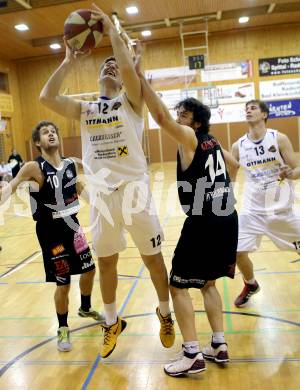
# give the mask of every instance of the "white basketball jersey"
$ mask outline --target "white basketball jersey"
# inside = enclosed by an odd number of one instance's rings
[[[271,129],[267,129],[265,136],[262,140],[256,142],[250,139],[247,134],[238,140],[240,165],[244,167],[246,175],[243,195],[242,212],[253,212],[261,214],[267,214],[284,211],[292,208],[294,203],[294,189],[291,181],[286,179],[282,181],[279,180],[280,167],[285,164],[280,154],[277,137],[278,131]]]
[[[93,176],[93,184],[98,185],[107,185],[113,188],[117,187],[124,183],[137,180],[145,180],[147,177],[147,165],[144,153],[142,147],[142,137],[144,125],[143,119],[136,114],[132,108],[125,94],[112,99],[99,98],[97,101],[81,103],[81,126],[82,148],[82,156],[85,173]]]

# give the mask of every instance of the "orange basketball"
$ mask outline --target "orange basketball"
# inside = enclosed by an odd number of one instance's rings
[[[71,13],[66,20],[64,26],[64,35],[68,46],[71,50],[76,51],[80,51],[84,52],[94,48],[98,46],[103,36],[103,26],[101,21],[96,21],[91,18],[91,11],[86,9],[80,9]]]

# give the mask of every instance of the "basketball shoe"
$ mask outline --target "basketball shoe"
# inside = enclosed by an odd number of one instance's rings
[[[116,346],[117,339],[121,332],[126,328],[127,322],[120,317],[118,317],[116,323],[112,325],[101,325],[103,329],[104,333],[103,344],[101,349],[100,354],[102,358],[106,358],[107,357],[112,353]]]
[[[260,287],[256,279],[254,284],[246,284],[248,283],[244,282],[245,285],[242,291],[238,297],[236,299],[234,303],[236,307],[243,307],[248,302],[252,295],[253,295],[259,292],[260,291]]]
[[[169,348],[173,346],[175,340],[174,321],[172,320],[171,313],[164,317],[162,316],[160,312],[159,307],[156,308],[156,313],[159,319],[161,325],[160,328],[160,339],[162,344],[165,348]]]
[[[229,357],[228,352],[227,343],[214,343],[212,340],[207,346],[202,349],[202,353],[204,357],[205,358],[209,360],[213,361],[217,363],[224,363],[229,362]]]
[[[185,374],[195,374],[200,372],[206,370],[205,366],[205,362],[203,356],[201,352],[195,353],[189,353],[184,350],[180,354],[179,352],[178,358],[165,366],[164,369],[165,373],[171,376],[177,376]]]
[[[71,351],[72,347],[72,345],[70,341],[70,332],[68,327],[60,327],[57,332],[58,339],[57,342],[57,349],[62,352],[66,352]]]
[[[88,317],[93,318],[93,319],[102,323],[105,323],[105,318],[102,314],[91,308],[90,307],[89,311],[85,311],[80,307],[78,310],[78,315],[82,317]]]

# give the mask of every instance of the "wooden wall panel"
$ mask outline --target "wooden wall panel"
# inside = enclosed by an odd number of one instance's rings
[[[212,126],[211,124],[210,132],[213,136],[217,138],[222,146],[224,148],[228,150],[230,147],[229,142],[228,144],[227,129],[227,124],[213,124]]]
[[[14,111],[10,117],[10,122],[12,138],[11,143],[17,150],[21,156],[26,156],[23,130],[24,128],[24,124],[22,120],[21,107],[19,83],[18,78],[18,74],[16,69],[16,65],[12,62],[6,61],[0,59],[0,71],[8,74],[9,93],[13,96]]]
[[[234,32],[215,33],[209,34],[210,63],[219,63],[249,59],[253,60],[254,70],[253,78],[243,81],[254,81],[256,85],[256,92],[258,98],[258,58],[300,54],[300,40],[294,38],[300,35],[300,25],[294,25],[286,27],[283,34],[281,29],[277,27]],[[31,129],[39,120],[49,119],[58,124],[63,137],[80,136],[79,125],[73,126],[70,122],[48,110],[39,103],[38,98],[41,89],[46,80],[62,60],[63,56],[55,55],[52,56],[24,61],[18,61],[16,65],[18,80],[14,87],[14,102],[20,100],[22,111],[16,111],[14,115],[17,149],[25,151],[24,142],[30,138]],[[99,65],[105,57],[112,53],[110,49],[94,50],[92,55],[78,63],[64,82],[62,90],[70,94],[96,91],[98,87],[97,80]],[[178,40],[154,41],[147,43],[144,56],[144,68],[149,69],[178,66],[182,65],[181,43],[178,36]],[[294,132],[291,136],[294,140],[298,139],[298,129],[295,121],[281,119],[271,123],[273,127],[281,126]],[[231,124],[231,142],[248,129],[245,124]],[[157,153],[156,134],[154,133],[150,136],[151,150],[151,161],[156,161]],[[221,142],[225,145],[223,126],[213,126],[215,134],[222,138]],[[172,146],[166,144],[165,156],[169,156],[169,152],[174,155]],[[218,82],[218,84],[227,84],[242,81],[234,81]],[[300,77],[300,75],[294,75],[289,77]],[[169,88],[174,88],[179,86],[173,85]],[[281,76],[285,78],[290,76]],[[271,78],[262,78],[266,80]]]

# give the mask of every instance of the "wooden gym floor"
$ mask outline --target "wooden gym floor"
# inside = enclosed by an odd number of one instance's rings
[[[224,302],[224,324],[231,360],[227,368],[208,363],[206,372],[185,378],[171,378],[164,374],[162,366],[180,350],[182,340],[176,324],[176,345],[168,350],[161,346],[158,335],[159,325],[155,315],[156,299],[154,289],[136,248],[128,236],[128,249],[122,253],[119,262],[118,308],[123,317],[128,320],[128,326],[119,338],[117,347],[109,359],[102,360],[98,355],[102,334],[100,327],[92,320],[78,317],[77,312],[80,302],[78,276],[74,276],[70,294],[69,325],[72,330],[73,351],[61,354],[56,348],[57,323],[53,301],[54,285],[45,283],[41,254],[35,234],[35,228],[24,196],[14,198],[10,205],[1,206],[0,213],[0,297],[1,302],[0,323],[0,389],[25,389],[38,390],[46,388],[57,389],[128,389],[132,390],[145,389],[198,389],[202,387],[208,390],[222,388],[233,390],[237,389],[292,390],[300,387],[300,256],[290,252],[279,252],[266,236],[259,251],[252,255],[257,277],[263,290],[254,297],[247,308],[236,309],[232,303],[242,287],[241,276],[237,274],[235,280],[219,279],[218,286]],[[180,232],[184,217],[178,205],[175,183],[175,163],[150,165],[154,193],[165,232],[163,253],[169,271],[172,254]],[[200,291],[192,290],[198,334],[201,346],[209,342],[211,332],[205,315]],[[102,309],[97,272],[93,293],[93,307]],[[84,203],[79,216],[82,225],[88,226],[88,205]],[[242,189],[243,178],[241,173],[238,178]],[[170,211],[175,203],[177,210]],[[202,244],[199,235],[199,251]],[[300,191],[300,181],[296,186]]]

